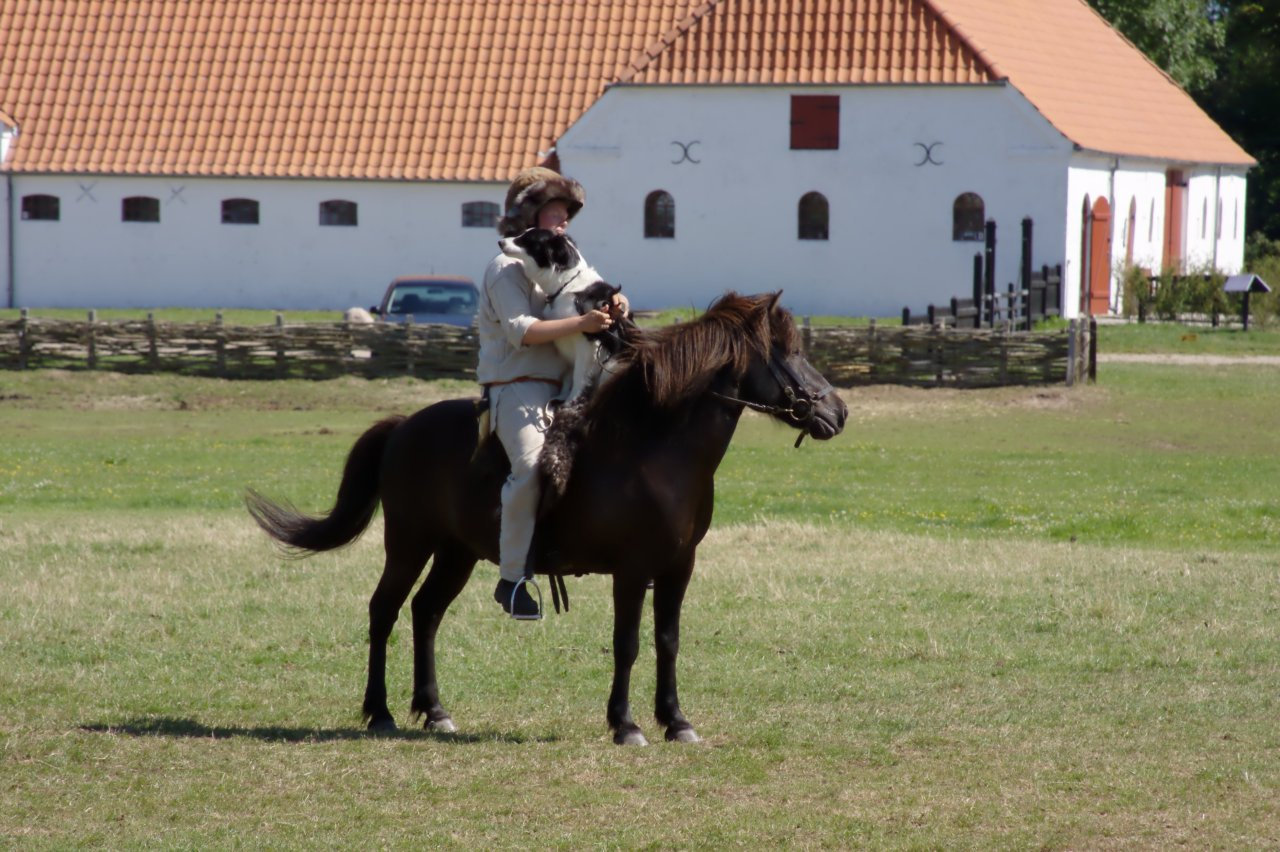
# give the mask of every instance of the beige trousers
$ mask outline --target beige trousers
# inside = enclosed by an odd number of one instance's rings
[[[540,489],[537,464],[547,431],[552,421],[551,401],[558,392],[557,386],[546,382],[530,381],[490,387],[490,421],[510,459],[511,471],[501,490],[500,575],[503,580],[516,581],[522,579],[533,534]]]

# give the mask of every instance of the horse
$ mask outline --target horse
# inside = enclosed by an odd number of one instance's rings
[[[639,625],[647,588],[652,587],[657,665],[655,713],[668,741],[697,742],[700,738],[679,707],[676,677],[680,615],[697,548],[712,522],[715,474],[745,408],[761,411],[800,431],[799,438],[830,439],[843,430],[847,406],[803,355],[793,316],[778,304],[780,293],[744,297],[730,291],[695,320],[635,333],[612,366],[614,375],[583,403],[571,474],[562,492],[538,519],[530,566],[555,580],[567,573],[612,574],[614,675],[605,713],[615,743],[642,746],[648,742],[632,716],[629,700],[630,675],[639,651]],[[369,659],[363,713],[371,732],[395,731],[397,723],[388,708],[385,679],[386,644],[401,609],[430,559],[433,563],[411,604],[414,647],[414,679],[411,712],[428,730],[455,732],[457,727],[439,699],[434,652],[437,630],[448,607],[467,583],[478,560],[498,561],[499,491],[510,467],[496,437],[480,442],[475,399],[455,399],[436,403],[409,416],[391,416],[376,423],[357,439],[347,457],[333,509],[314,518],[248,490],[245,502],[256,523],[287,550],[303,555],[338,548],[355,540],[371,521],[380,501],[385,518],[385,566],[369,604]]]

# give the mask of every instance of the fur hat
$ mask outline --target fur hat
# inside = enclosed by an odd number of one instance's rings
[[[581,209],[585,200],[585,192],[579,183],[545,167],[533,167],[521,171],[513,180],[506,195],[505,214],[498,222],[498,231],[504,236],[516,236],[535,225],[538,212],[551,201],[563,201],[567,206],[570,219]]]

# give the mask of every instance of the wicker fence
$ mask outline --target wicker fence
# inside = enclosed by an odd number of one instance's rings
[[[0,322],[0,369],[58,368],[145,372],[163,371],[232,378],[327,378],[343,374],[473,379],[477,345],[475,330],[441,325],[289,324],[279,315],[274,326],[228,326],[219,321],[209,324],[180,324],[145,321],[103,322],[91,316],[79,322],[27,318]],[[1094,373],[1090,327],[1073,321],[1066,330],[1030,332],[1001,329],[962,330],[933,326],[804,327],[804,341],[811,360],[835,385],[886,383],[921,386],[984,387],[1017,384],[1072,383]]]

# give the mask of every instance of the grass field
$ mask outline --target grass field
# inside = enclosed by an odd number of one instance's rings
[[[377,526],[352,549],[296,563],[279,560],[238,504],[246,484],[313,510],[328,506],[349,443],[378,415],[469,392],[468,385],[409,381],[243,382],[83,373],[0,373],[0,823],[0,846],[391,846],[1053,848],[1276,848],[1280,839],[1280,369],[1104,364],[1098,385],[963,392],[876,388],[846,391],[852,419],[841,438],[792,450],[789,432],[749,415],[721,468],[716,517],[687,600],[680,674],[684,707],[707,743],[628,750],[610,745],[603,712],[611,668],[609,583],[598,576],[569,581],[574,610],[532,626],[500,618],[488,595],[496,570],[483,565],[441,629],[441,693],[461,733],[367,738],[358,719],[365,660],[366,605],[382,560]],[[389,652],[391,707],[407,725],[411,637],[406,612]],[[633,706],[652,739],[652,652],[645,648],[633,687]]]

